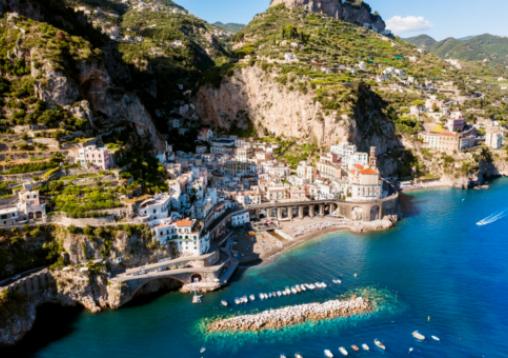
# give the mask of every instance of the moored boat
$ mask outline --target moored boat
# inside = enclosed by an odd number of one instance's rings
[[[303,356],[301,354],[297,353],[295,354],[295,358],[303,358]]]
[[[419,341],[423,341],[427,338],[424,335],[419,332],[419,331],[416,330],[412,332],[412,336]]]
[[[378,348],[382,350],[386,350],[386,346],[378,339],[376,339],[378,338],[374,339],[374,343]]]
[[[200,352],[200,354],[202,354],[206,352],[206,348],[205,347],[201,347]]]
[[[430,337],[435,341],[439,342],[440,340],[441,339],[437,336],[433,335]]]
[[[225,307],[228,307],[229,304],[228,303],[226,300],[221,300],[221,305]]]
[[[341,347],[338,348],[339,352],[344,356],[348,356],[349,353],[348,352],[345,348],[341,346]]]
[[[194,294],[192,299],[192,303],[194,304],[201,303],[202,301],[202,295]]]
[[[352,344],[354,345],[351,345],[351,349],[356,352],[360,351],[360,349],[356,344]]]
[[[362,349],[365,351],[370,351],[370,346],[369,348],[368,344],[364,343],[362,345]]]
[[[334,356],[332,352],[328,349],[325,349],[324,351],[324,355],[329,358],[333,358]]]

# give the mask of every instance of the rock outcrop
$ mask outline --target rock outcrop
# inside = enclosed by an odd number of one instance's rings
[[[314,12],[323,14],[332,17],[359,25],[369,27],[376,31],[381,33],[385,31],[386,25],[382,18],[378,14],[373,14],[369,5],[362,1],[336,0],[272,0],[271,6],[284,5],[289,8],[301,7],[310,12]]]

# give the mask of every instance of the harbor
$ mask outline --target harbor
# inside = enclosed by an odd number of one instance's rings
[[[191,295],[174,292],[154,298],[142,305],[131,305],[117,311],[96,315],[82,313],[68,324],[57,340],[51,340],[43,346],[32,343],[26,346],[35,347],[30,355],[41,358],[63,356],[72,350],[77,358],[92,357],[96,358],[150,356],[198,357],[211,358],[257,356],[294,358],[296,353],[305,358],[325,357],[325,348],[336,357],[343,357],[338,348],[343,347],[350,356],[403,356],[428,357],[499,356],[499,352],[508,351],[508,318],[503,295],[498,293],[507,283],[504,273],[507,269],[504,230],[507,218],[482,226],[476,226],[477,221],[506,209],[497,199],[507,196],[508,182],[504,180],[493,184],[490,191],[445,190],[411,194],[411,201],[403,204],[413,210],[391,231],[358,235],[345,231],[314,236],[305,244],[286,250],[275,259],[236,273],[224,289],[204,295],[200,304],[192,304]],[[366,318],[351,317],[299,324],[280,330],[208,334],[199,329],[203,318],[209,320],[254,314],[273,309],[332,300],[360,287],[386,288],[396,298],[388,297],[381,311]],[[293,294],[291,288],[323,281],[328,287]],[[48,329],[33,332],[39,339],[48,335]],[[274,297],[273,293],[288,288],[291,294]],[[249,303],[235,304],[234,300],[246,296]],[[101,339],[101,348],[89,343],[95,339]],[[415,330],[426,339],[421,341],[413,336]],[[485,302],[485,310],[478,310],[478,301]],[[183,337],[178,344],[166,337]],[[271,294],[273,298],[261,299],[258,294]],[[142,340],[142,345],[135,343],[135,336]],[[384,351],[374,341],[385,347]],[[361,349],[357,353],[353,345]],[[485,335],[487,328],[492,334]]]

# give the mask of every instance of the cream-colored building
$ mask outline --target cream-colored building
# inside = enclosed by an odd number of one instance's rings
[[[368,201],[380,199],[382,195],[382,182],[380,178],[380,174],[378,170],[373,168],[365,168],[358,164],[350,173],[349,179],[350,183],[350,201]]]
[[[420,136],[423,141],[425,148],[438,151],[452,153],[460,150],[460,135],[453,132],[443,131],[441,132],[426,132],[420,135]]]

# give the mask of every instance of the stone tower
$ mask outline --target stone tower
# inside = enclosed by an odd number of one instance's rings
[[[375,146],[371,146],[373,147],[370,147],[369,158],[369,167],[373,168],[377,168],[377,150]]]

